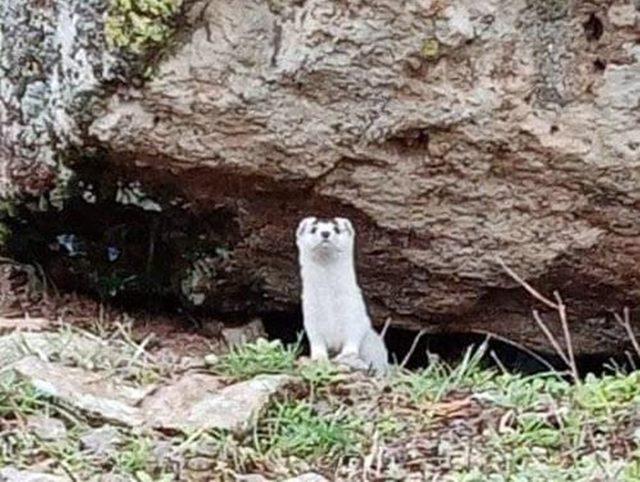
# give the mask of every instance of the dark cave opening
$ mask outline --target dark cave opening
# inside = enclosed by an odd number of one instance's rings
[[[390,362],[397,364],[404,363],[405,369],[418,370],[428,366],[433,356],[453,366],[461,360],[469,349],[477,348],[486,342],[487,348],[481,364],[485,367],[527,375],[550,371],[550,366],[559,371],[567,370],[561,358],[557,354],[536,352],[536,357],[506,342],[488,338],[484,335],[468,333],[447,333],[425,334],[413,345],[420,331],[403,328],[388,327],[385,336],[385,344],[389,352]],[[261,315],[268,339],[279,339],[286,344],[293,344],[300,341],[303,356],[309,356],[309,346],[304,334],[301,310],[298,308],[289,312],[268,312]],[[580,376],[586,376],[589,372],[599,376],[616,368],[631,369],[640,365],[638,361],[627,356],[602,353],[581,356],[576,359]],[[547,364],[541,362],[539,358],[545,360]]]

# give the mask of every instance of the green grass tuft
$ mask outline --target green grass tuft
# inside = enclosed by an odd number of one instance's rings
[[[319,414],[306,402],[289,402],[275,403],[265,416],[261,422],[256,441],[258,451],[275,457],[295,457],[316,460],[337,460],[345,457],[358,455],[362,442],[360,435],[363,425],[363,421],[345,411],[335,411],[325,414]]]
[[[476,349],[471,347],[466,352],[460,363],[452,367],[441,361],[433,360],[425,369],[414,371],[400,371],[392,381],[393,388],[409,395],[414,403],[426,401],[439,401],[452,391],[473,388],[477,389],[486,386],[496,375],[494,371],[482,369],[481,363],[486,350],[486,345],[484,344]]]
[[[215,373],[239,380],[245,380],[259,374],[276,374],[293,373],[299,351],[299,345],[285,346],[278,340],[270,341],[260,339],[255,342],[233,347],[228,354],[221,357],[211,368]]]

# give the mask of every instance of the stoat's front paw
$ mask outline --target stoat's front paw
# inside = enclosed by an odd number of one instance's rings
[[[310,366],[308,365],[329,363],[329,362],[328,358],[324,358],[320,357],[316,358],[313,358],[305,356],[300,356],[296,361],[296,365],[299,367]]]
[[[353,370],[361,370],[366,371],[368,368],[367,364],[355,353],[348,353],[344,354],[341,354],[334,358],[334,362],[339,365],[346,367]]]

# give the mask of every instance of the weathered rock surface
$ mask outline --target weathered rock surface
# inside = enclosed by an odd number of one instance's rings
[[[63,439],[67,434],[66,428],[63,422],[56,418],[41,416],[32,416],[27,419],[27,428],[40,439],[46,441],[55,441]]]
[[[359,275],[378,324],[389,315],[396,324],[452,332],[494,332],[536,348],[548,346],[529,313],[532,301],[499,267],[496,256],[546,293],[558,288],[569,306],[577,353],[621,350],[626,337],[609,313],[627,304],[635,310],[640,300],[640,138],[637,104],[640,94],[640,48],[636,43],[640,16],[636,3],[626,0],[540,2],[525,0],[375,2],[284,2],[194,1],[178,48],[144,87],[118,88],[103,111],[95,114],[88,133],[112,161],[151,184],[166,182],[178,186],[197,210],[226,209],[237,227],[230,265],[218,276],[239,284],[237,292],[210,298],[230,309],[288,310],[297,304],[298,288],[292,230],[299,218],[310,213],[351,216],[359,229]],[[542,313],[557,334],[560,328],[552,313]],[[80,146],[90,141],[84,138],[73,141]]]
[[[41,392],[64,402],[92,416],[109,422],[132,426],[142,425],[144,421],[142,414],[135,405],[141,401],[149,390],[142,389],[117,383],[103,373],[93,373],[80,368],[68,367],[58,364],[43,362],[34,357],[23,359],[12,365],[11,369]]]
[[[3,368],[24,358],[35,356],[44,361],[51,360],[59,360],[91,368],[98,366],[111,366],[116,365],[124,359],[133,355],[132,347],[116,346],[116,343],[111,342],[75,332],[59,332],[25,333],[17,332],[0,337],[0,368]]]
[[[195,430],[221,429],[239,432],[249,428],[254,418],[268,402],[272,396],[293,380],[284,375],[260,375],[246,381],[226,386],[215,376],[199,373],[187,373],[177,380],[159,387],[153,386],[134,387],[120,382],[114,377],[103,372],[93,372],[83,369],[54,363],[44,362],[35,357],[26,357],[7,368],[48,396],[55,398],[93,418],[111,423],[133,427],[145,427],[163,430],[190,432]],[[110,439],[118,432],[107,427],[82,438],[83,447],[93,452],[98,452],[108,445],[117,442]]]
[[[247,429],[262,407],[264,407],[271,397],[291,381],[291,377],[280,375],[261,375],[249,380],[221,388],[220,379],[210,375],[193,373],[186,375],[175,383],[163,387],[142,402],[141,407],[146,414],[147,424],[155,428],[162,429],[178,430],[187,432],[200,429],[223,429],[237,432]]]
[[[10,467],[7,467],[0,469],[0,482],[64,482],[72,480],[65,476],[54,475],[45,473],[21,470]]]
[[[574,341],[581,352],[607,350],[620,340],[622,332],[605,312],[640,300],[640,133],[636,103],[640,95],[640,50],[634,41],[640,13],[627,2],[475,2],[461,0],[445,5],[439,2],[383,2],[371,8],[356,1],[334,6],[317,0],[272,11],[268,2],[209,2],[201,12],[203,21],[185,44],[145,88],[113,96],[108,111],[93,123],[92,131],[112,152],[126,155],[140,167],[172,170],[183,189],[197,199],[226,203],[233,209],[243,230],[234,253],[241,270],[261,268],[259,276],[274,305],[296,301],[296,271],[291,232],[298,218],[311,212],[353,216],[360,231],[360,277],[379,323],[384,316],[437,330],[492,331],[538,346],[545,343],[528,310],[532,303],[496,263],[496,256],[543,290],[559,289],[576,317]],[[621,8],[630,14],[620,26]]]
[[[2,317],[0,320],[0,336],[6,332],[21,331],[42,331],[51,326],[50,320],[42,318],[6,318]]]
[[[82,142],[84,124],[91,119],[91,109],[99,94],[112,82],[118,79],[122,65],[107,51],[103,25],[108,2],[101,0],[58,0],[34,4],[27,2],[4,2],[0,7],[0,134],[0,154],[1,158],[0,195],[18,192],[39,193],[45,189],[54,187],[57,173],[55,167],[60,160],[60,152],[75,143]]]
[[[288,478],[283,482],[324,482],[329,480],[324,477],[314,472],[308,472],[310,473],[305,473],[292,478]],[[263,476],[258,474],[249,474],[237,476],[238,482],[269,482],[269,480]]]
[[[80,437],[81,448],[91,454],[100,457],[104,457],[113,454],[117,449],[117,445],[122,442],[123,438],[117,428],[109,425],[107,425],[93,429]]]
[[[308,472],[286,480],[285,482],[327,482],[328,479],[316,473],[312,472]]]

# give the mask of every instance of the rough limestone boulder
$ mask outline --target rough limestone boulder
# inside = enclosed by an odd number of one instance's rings
[[[531,317],[530,307],[540,308],[553,331],[560,332],[556,316],[531,299],[500,267],[497,257],[544,293],[558,289],[567,304],[577,353],[592,353],[621,350],[627,337],[610,314],[626,305],[635,310],[640,300],[640,81],[640,5],[631,1],[423,0],[367,2],[213,0],[186,4],[177,45],[159,65],[153,77],[141,86],[123,85],[101,96],[107,101],[93,113],[80,139],[64,136],[73,146],[98,145],[107,160],[151,185],[170,182],[202,213],[223,211],[233,221],[232,266],[224,273],[254,288],[249,295],[239,290],[237,308],[254,295],[252,304],[264,310],[288,310],[297,303],[298,287],[292,231],[299,218],[310,213],[351,216],[359,232],[358,262],[362,284],[378,325],[389,315],[395,324],[451,332],[493,332],[538,349],[548,344]]]

